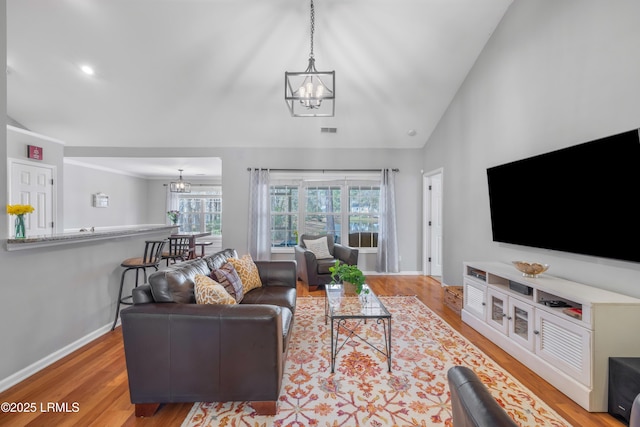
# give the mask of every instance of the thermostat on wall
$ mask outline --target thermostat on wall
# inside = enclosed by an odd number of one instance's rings
[[[93,195],[93,206],[99,208],[105,208],[109,206],[109,196],[103,193],[100,192]]]

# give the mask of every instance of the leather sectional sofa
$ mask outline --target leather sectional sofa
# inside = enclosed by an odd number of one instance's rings
[[[447,375],[450,390],[453,420],[452,421],[453,427],[519,427],[502,407],[497,402],[473,370],[465,366],[454,366],[448,370]]]
[[[237,257],[236,250],[228,249],[216,254],[178,264],[152,274],[147,284],[133,289],[133,305],[121,311],[123,335],[131,401],[135,406],[137,416],[152,416],[161,403],[197,402],[249,401],[258,414],[276,414],[288,344],[294,320],[296,300],[296,265],[294,261],[255,261],[263,286],[246,292],[240,304],[230,305],[196,304],[194,293],[194,278],[196,274],[210,275],[213,270],[221,267],[229,257]]]

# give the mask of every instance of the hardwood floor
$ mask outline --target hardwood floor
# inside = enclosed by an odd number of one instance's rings
[[[34,403],[33,412],[12,413],[0,412],[0,426],[180,426],[193,404],[168,404],[162,406],[152,418],[135,418],[133,405],[129,401],[128,386],[121,331],[117,328],[10,389],[0,394],[0,402],[12,402],[17,405]],[[520,363],[461,321],[460,316],[442,304],[442,289],[439,282],[429,277],[417,276],[369,276],[367,282],[377,295],[415,295],[457,330],[536,394],[574,426],[587,426],[620,427],[624,425],[606,413],[589,413],[583,409]],[[305,284],[298,282],[298,296],[324,296],[323,290],[310,292]],[[57,412],[47,405],[56,404],[66,412]]]

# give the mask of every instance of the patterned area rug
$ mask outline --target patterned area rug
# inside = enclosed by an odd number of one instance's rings
[[[314,426],[332,427],[345,426],[451,426],[451,412],[446,371],[454,365],[465,365],[473,369],[490,389],[492,394],[520,426],[538,426],[571,427],[560,416],[476,347],[458,333],[415,297],[397,297],[380,297],[392,315],[392,373],[387,372],[386,358],[357,338],[347,341],[338,354],[334,375],[330,371],[330,332],[324,321],[324,298],[302,297],[298,299],[295,324],[286,363],[277,416],[257,416],[248,402],[196,403],[183,423],[182,427],[245,426],[257,427]],[[384,345],[383,327],[372,320],[356,326],[358,334],[383,349]]]

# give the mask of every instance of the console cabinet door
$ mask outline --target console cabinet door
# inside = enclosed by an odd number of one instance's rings
[[[591,331],[538,308],[535,312],[535,333],[537,337],[535,341],[535,352],[540,357],[577,380],[586,386],[591,387],[591,378],[590,374],[591,368],[590,350],[591,344]]]
[[[477,283],[470,279],[465,278],[463,283],[464,287],[463,297],[464,301],[464,310],[483,321],[485,321],[486,301],[486,285]]]
[[[534,352],[534,309],[532,305],[511,297],[509,300],[509,310],[507,318],[509,321],[509,337],[523,347],[530,351]]]
[[[506,335],[508,331],[509,322],[508,318],[508,296],[503,293],[490,288],[487,291],[487,302],[488,306],[487,319],[488,324],[502,333]]]

